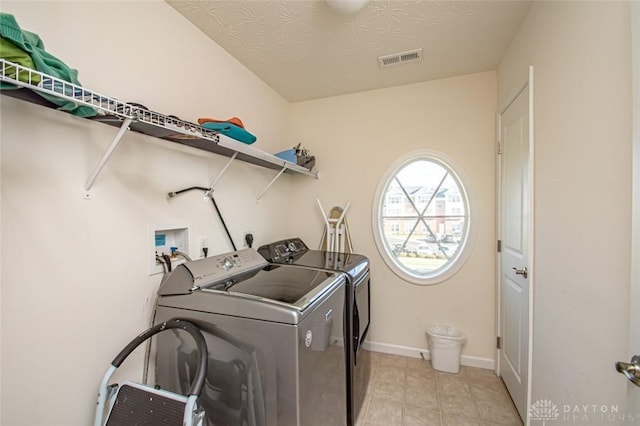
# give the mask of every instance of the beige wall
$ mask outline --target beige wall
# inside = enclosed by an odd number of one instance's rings
[[[532,402],[546,398],[559,406],[580,404],[617,405],[623,411],[626,382],[613,368],[615,360],[626,359],[629,324],[628,301],[630,276],[631,172],[631,97],[629,3],[607,2],[535,2],[498,69],[498,104],[504,103],[524,80],[529,65],[534,65],[535,213],[535,265],[533,357]],[[580,422],[606,423],[594,413]]]
[[[1,425],[85,426],[91,423],[98,383],[115,354],[147,325],[161,275],[147,276],[147,225],[176,221],[189,225],[192,256],[198,254],[197,237],[208,234],[211,254],[232,250],[210,204],[203,203],[201,193],[189,193],[168,201],[165,193],[193,185],[207,186],[226,162],[225,158],[128,132],[94,185],[90,202],[81,198],[83,185],[116,133],[116,129],[2,96],[0,109],[2,273],[2,412]],[[123,100],[140,102],[152,109],[193,121],[200,116],[239,116],[258,138],[255,146],[272,152],[293,145],[285,140],[289,104],[163,2],[2,2],[2,12],[14,13],[22,27],[40,34],[48,50],[80,71],[80,81],[89,88]],[[294,179],[313,181],[307,176],[282,176],[258,204],[255,198],[276,172],[238,162],[231,165],[219,183],[214,194],[232,232],[253,229],[258,244],[287,236],[289,209],[278,208],[289,203],[289,189]],[[140,380],[142,353],[137,353],[123,367],[129,378]]]
[[[291,139],[311,148],[318,159],[322,177],[318,182],[295,186],[296,215],[292,218],[293,229],[314,247],[319,243],[323,224],[315,199],[319,198],[327,211],[334,205],[344,205],[350,198],[351,206],[347,216],[355,251],[370,256],[372,276],[372,320],[370,340],[375,349],[415,356],[427,348],[425,333],[427,325],[444,323],[459,326],[469,337],[463,349],[464,361],[491,367],[495,340],[494,266],[495,262],[495,185],[494,178],[495,148],[496,75],[493,71],[477,74],[349,95],[293,104],[291,120]],[[404,281],[395,275],[384,263],[375,246],[372,228],[372,204],[375,191],[384,172],[399,157],[408,152],[426,148],[439,151],[455,159],[469,178],[479,205],[478,232],[471,256],[461,271],[448,281],[434,286],[418,286]]]
[[[630,78],[628,5],[621,3],[535,3],[497,73],[483,73],[290,105],[162,2],[2,2],[3,12],[14,13],[23,27],[41,34],[48,49],[80,71],[80,80],[89,88],[192,121],[200,115],[239,116],[259,138],[257,146],[272,153],[301,142],[316,154],[322,179],[283,176],[257,205],[254,198],[275,173],[241,163],[233,163],[214,193],[232,230],[253,229],[257,244],[297,234],[315,248],[320,238],[323,223],[314,199],[319,198],[326,208],[352,201],[348,217],[355,250],[371,257],[373,319],[371,339],[377,349],[415,356],[426,348],[425,329],[431,323],[453,323],[468,335],[463,362],[487,365],[492,362],[495,333],[495,148],[495,110],[525,77],[528,64],[535,65],[536,199],[536,269],[533,398],[553,399],[557,404],[613,404],[623,400],[625,382],[612,368],[614,361],[627,358],[629,261],[630,209]],[[94,186],[92,201],[80,198],[83,183],[115,134],[115,129],[4,97],[0,99],[1,306],[2,424],[87,425],[93,414],[93,398],[102,372],[124,343],[146,326],[160,276],[147,277],[147,225],[177,220],[190,225],[191,250],[195,253],[197,236],[208,235],[213,253],[230,250],[211,208],[195,193],[168,202],[165,192],[191,185],[208,185],[227,159],[128,133]],[[407,283],[392,274],[379,256],[372,237],[371,212],[373,195],[383,172],[399,155],[421,148],[436,149],[454,158],[469,176],[480,207],[478,235],[466,266],[447,282],[426,288]],[[137,353],[125,370],[139,376],[142,355]],[[606,232],[595,234],[604,217],[609,225]],[[586,256],[597,252],[597,262]],[[58,25],[70,21],[84,25]]]

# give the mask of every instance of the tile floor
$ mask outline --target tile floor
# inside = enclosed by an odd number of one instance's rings
[[[441,425],[518,426],[522,423],[502,381],[491,370],[461,366],[459,373],[455,374],[439,372],[432,368],[430,362],[425,360],[371,352],[371,378],[363,407],[357,421],[358,426],[382,425],[386,426],[431,425]]]

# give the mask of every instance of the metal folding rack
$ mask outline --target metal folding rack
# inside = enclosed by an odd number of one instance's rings
[[[99,114],[97,120],[119,128],[114,139],[84,185],[82,194],[85,199],[91,199],[91,188],[127,130],[130,130],[226,156],[231,157],[212,182],[211,190],[235,159],[271,169],[280,171],[257,196],[258,201],[284,172],[293,172],[319,178],[318,171],[313,171],[232,139],[196,124],[149,110],[134,104],[123,102],[49,75],[0,58],[0,80],[33,91],[48,94],[71,102],[76,105],[94,108]],[[21,96],[21,90],[3,90],[1,94],[7,94],[24,100],[39,103],[31,97]]]

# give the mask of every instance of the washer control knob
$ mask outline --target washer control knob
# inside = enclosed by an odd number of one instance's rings
[[[234,265],[235,267],[235,263],[231,257],[225,257],[222,264],[223,269],[228,270],[230,270]]]

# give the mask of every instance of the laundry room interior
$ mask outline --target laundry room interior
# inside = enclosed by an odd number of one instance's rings
[[[100,380],[115,356],[128,342],[151,325],[166,265],[155,258],[158,240],[179,231],[180,250],[193,259],[216,256],[249,248],[245,236],[252,234],[252,248],[295,237],[314,250],[322,247],[331,208],[344,209],[352,253],[368,257],[370,278],[370,322],[363,350],[373,353],[372,368],[387,357],[429,365],[430,351],[427,327],[438,324],[451,325],[465,333],[456,377],[464,377],[473,393],[473,374],[499,379],[500,271],[497,243],[500,233],[499,118],[525,84],[531,95],[530,221],[530,312],[522,326],[530,332],[522,413],[475,410],[448,413],[442,396],[424,417],[409,415],[405,394],[404,410],[390,420],[363,411],[356,424],[538,424],[546,418],[532,418],[531,407],[543,400],[556,403],[562,420],[576,424],[640,423],[640,391],[613,367],[640,351],[640,283],[639,212],[637,204],[640,142],[638,133],[640,8],[636,2],[507,1],[451,2],[372,0],[357,15],[333,16],[324,0],[276,1],[4,1],[0,12],[13,15],[22,29],[39,35],[47,51],[78,72],[77,79],[91,91],[195,124],[200,117],[238,118],[255,138],[250,155],[233,157],[127,130],[111,153],[119,128],[8,95],[3,85],[0,100],[0,303],[0,425],[92,425]],[[392,27],[395,17],[421,10],[435,13],[422,24],[436,28],[461,19],[479,32],[477,45],[458,45],[443,72],[396,85],[376,76],[373,88],[344,93],[344,87],[357,87],[358,74],[336,75],[331,68],[308,70],[308,80],[327,73],[334,82],[330,92],[322,93],[309,81],[308,98],[297,98],[299,87],[280,93],[195,25],[195,15],[206,15],[234,38],[241,27],[217,22],[215,4],[243,8],[245,22],[264,23],[265,15],[249,13],[267,5],[279,8],[276,15],[299,10],[300,4],[334,21],[328,34],[366,33],[367,17],[375,16],[385,37],[403,39],[406,51],[424,46],[422,62],[430,63],[440,45],[456,48],[455,41],[425,41]],[[457,269],[444,279],[424,286],[409,281],[387,264],[389,255],[377,240],[380,186],[399,157],[426,150],[438,153],[455,164],[470,198],[471,225]],[[257,152],[274,154],[302,146],[316,159],[309,171],[253,164],[249,158]],[[139,346],[116,373],[115,380],[143,380],[146,351]],[[379,68],[374,48],[366,43],[359,61],[371,61],[371,72],[383,75],[414,63]],[[509,13],[504,28],[473,26],[474,19],[485,17],[484,7],[492,14]],[[487,53],[483,64],[463,65],[466,51]],[[564,410],[587,405],[601,407],[568,419]],[[269,58],[269,45],[246,45],[246,52],[264,50]],[[498,40],[500,46],[483,46],[485,40]],[[194,186],[199,189],[168,195]]]

